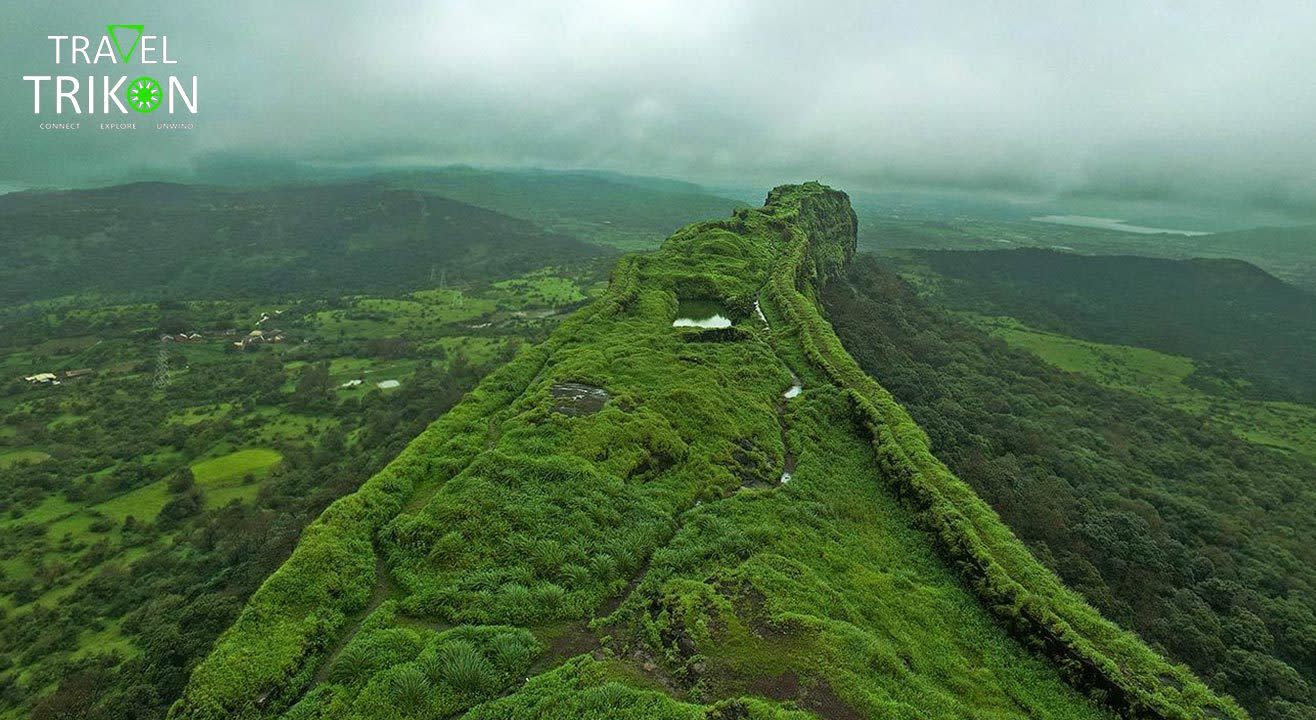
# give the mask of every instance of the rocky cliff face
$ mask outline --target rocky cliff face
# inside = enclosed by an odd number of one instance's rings
[[[814,182],[795,185],[784,185],[773,189],[768,195],[765,207],[779,207],[794,215],[797,227],[807,235],[809,243],[809,254],[821,283],[825,283],[840,274],[841,270],[853,257],[856,251],[858,221],[847,194]]]

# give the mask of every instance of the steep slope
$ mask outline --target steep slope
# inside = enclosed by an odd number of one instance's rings
[[[674,718],[1037,717],[1241,717],[1241,710],[1100,617],[1043,569],[982,501],[929,454],[925,436],[888,394],[857,368],[820,316],[813,295],[848,262],[855,249],[855,219],[846,195],[812,183],[775,189],[763,208],[683,229],[654,254],[623,259],[606,295],[490,377],[357,493],[334,504],[306,533],[291,559],[266,582],[194,676],[170,715],[175,718],[266,717]],[[714,301],[735,324],[717,329],[672,327],[684,304]]]
[[[859,364],[889,389],[929,433],[934,453],[987,500],[1040,557],[1108,616],[1134,629],[1240,700],[1257,718],[1299,718],[1316,712],[1316,529],[1310,521],[1310,508],[1316,504],[1315,469],[1310,462],[1241,440],[1199,417],[1178,411],[1145,387],[1110,389],[1089,376],[1059,370],[1030,353],[1016,350],[920,296],[876,258],[861,255],[823,295],[830,321]],[[1316,432],[1311,424],[1294,430]]]

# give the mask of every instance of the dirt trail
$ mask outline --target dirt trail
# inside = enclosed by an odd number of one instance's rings
[[[380,551],[375,548],[375,562],[376,582],[370,599],[365,608],[354,614],[349,622],[340,632],[334,644],[330,646],[306,691],[308,692],[326,679],[335,661],[345,646],[358,631],[364,622],[393,592],[396,586]]]

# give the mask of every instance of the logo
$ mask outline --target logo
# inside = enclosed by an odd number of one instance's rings
[[[157,109],[161,102],[162,91],[159,82],[150,77],[144,76],[138,78],[130,83],[127,97],[131,108],[140,113],[149,113]]]
[[[148,115],[160,111],[169,115],[196,115],[198,111],[198,77],[167,74],[148,66],[174,66],[179,62],[171,53],[168,35],[147,34],[143,24],[107,24],[102,36],[70,35],[51,35],[46,37],[52,43],[53,63],[59,69],[51,74],[24,75],[23,80],[32,84],[32,114],[107,116],[137,114]],[[107,65],[124,68],[120,74],[95,74]]]

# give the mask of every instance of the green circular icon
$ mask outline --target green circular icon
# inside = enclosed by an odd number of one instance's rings
[[[135,111],[141,113],[150,113],[157,109],[162,101],[163,93],[160,83],[155,79],[148,76],[142,76],[131,81],[128,86],[126,98],[130,107]]]

